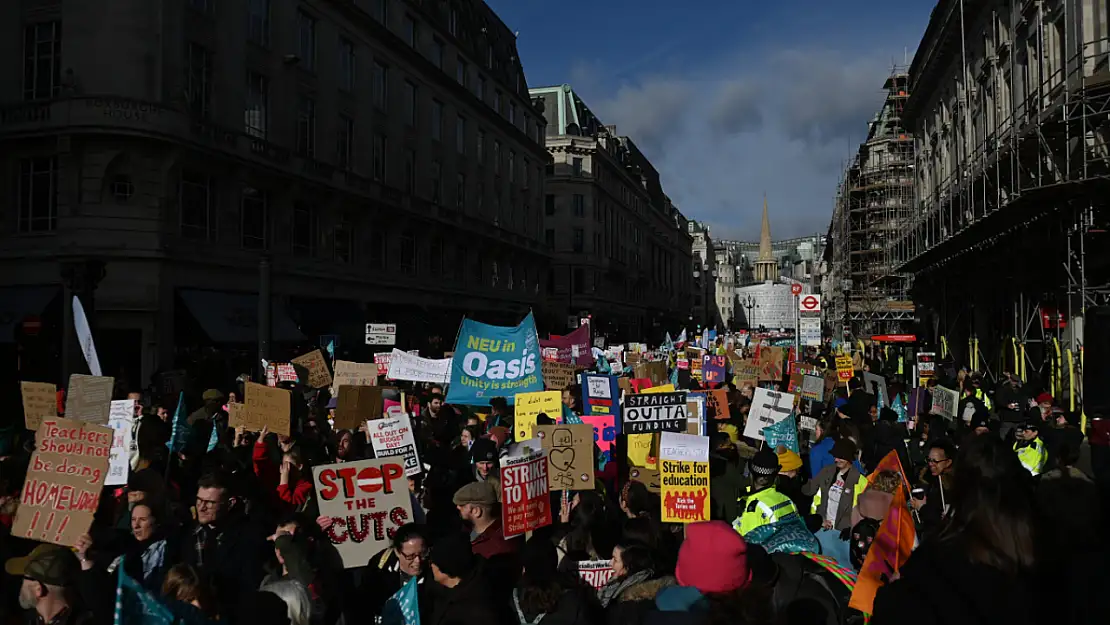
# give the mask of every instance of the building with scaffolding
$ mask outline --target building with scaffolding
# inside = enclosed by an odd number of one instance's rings
[[[821,285],[826,299],[827,318],[834,329],[834,335],[840,335],[838,323],[842,323],[844,335],[858,337],[907,331],[914,318],[914,306],[909,296],[909,277],[900,272],[893,260],[893,242],[898,238],[899,228],[909,216],[913,202],[913,141],[903,122],[903,111],[909,96],[909,77],[905,68],[895,67],[884,83],[885,98],[879,111],[869,123],[867,136],[848,166],[839,187],[825,251],[828,268]]]
[[[915,208],[904,215],[892,253],[898,271],[914,275],[913,294],[925,331],[960,362],[991,372],[1014,371],[1028,379],[1039,373],[1040,381],[1068,406],[1075,407],[1083,357],[1085,321],[1093,306],[1105,306],[1110,298],[1110,261],[1106,203],[1110,192],[1107,141],[1110,130],[1110,82],[1107,8],[1101,0],[992,1],[941,0],[935,8],[910,69],[909,96],[904,111],[905,122],[915,139]]]

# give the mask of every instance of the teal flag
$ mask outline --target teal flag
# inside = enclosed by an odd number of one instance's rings
[[[420,618],[418,596],[418,577],[412,577],[395,593],[387,601],[382,610],[381,619],[382,625],[420,625]]]
[[[219,440],[219,426],[216,420],[217,419],[213,419],[213,425],[210,437],[208,444],[207,451],[210,452],[218,446]]]
[[[770,449],[774,450],[780,445],[796,453],[800,453],[797,432],[797,426],[795,417],[792,412],[788,417],[772,425],[764,427],[762,430],[766,444]]]
[[[184,395],[183,390],[179,395],[179,401],[174,414],[171,438],[167,443],[167,447],[173,452],[181,452],[185,447],[188,439],[189,429],[185,414]]]

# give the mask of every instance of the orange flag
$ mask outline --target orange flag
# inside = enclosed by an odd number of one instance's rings
[[[914,546],[916,533],[914,523],[907,505],[906,493],[899,488],[895,493],[886,516],[882,522],[863,564],[849,602],[849,606],[866,614],[872,614],[875,596],[879,588],[887,583],[896,574],[909,558]]]
[[[873,483],[880,471],[887,470],[896,471],[901,477],[905,491],[902,496],[908,497],[911,488],[898,456],[895,450],[891,450],[878,464],[872,472],[867,477],[869,486]]]

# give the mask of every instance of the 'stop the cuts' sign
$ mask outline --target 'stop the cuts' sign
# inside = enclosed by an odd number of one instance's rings
[[[686,392],[672,392],[670,393],[650,393],[634,394],[626,396],[623,413],[624,434],[639,434],[659,432],[682,432],[686,430],[687,413]]]

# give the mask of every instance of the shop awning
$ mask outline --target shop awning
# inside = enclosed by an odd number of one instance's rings
[[[216,343],[256,343],[258,332],[258,294],[184,289],[179,291],[182,300],[212,341]],[[274,300],[271,311],[271,340],[275,342],[302,342],[305,338],[283,305]]]
[[[58,294],[60,286],[18,286],[0,288],[0,343],[14,343],[16,327],[29,316],[37,316],[42,314],[47,305]]]

